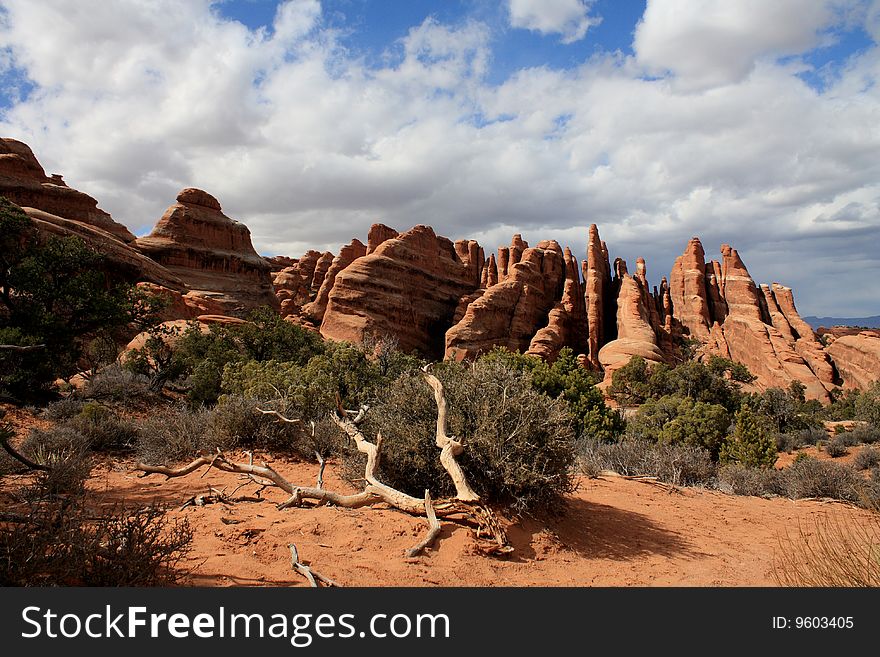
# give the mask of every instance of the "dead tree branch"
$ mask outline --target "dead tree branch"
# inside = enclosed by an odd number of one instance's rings
[[[257,411],[263,414],[274,415],[279,418],[283,422],[292,424],[301,423],[301,420],[295,418],[291,419],[286,417],[277,411],[273,410],[266,410],[256,407]]]
[[[437,415],[436,444],[441,449],[440,462],[447,471],[455,486],[457,499],[468,502],[474,502],[480,499],[478,494],[472,490],[456,458],[463,450],[463,446],[451,436],[446,434],[446,424],[447,406],[442,384],[439,379],[428,371],[428,366],[424,366],[423,373],[424,378],[433,390],[438,411]]]
[[[0,344],[0,351],[10,351],[20,353],[24,353],[36,351],[41,350],[46,348],[45,344],[22,346],[18,345],[14,345]]]
[[[335,581],[312,570],[310,566],[300,562],[298,552],[295,544],[289,542],[288,546],[291,553],[291,565],[294,570],[305,577],[313,588],[319,588],[318,581],[323,582],[326,586],[333,587],[340,587]]]
[[[424,502],[429,530],[425,538],[416,545],[406,551],[406,557],[414,557],[418,555],[433,542],[440,533],[441,527],[433,508],[429,490],[426,489]]]

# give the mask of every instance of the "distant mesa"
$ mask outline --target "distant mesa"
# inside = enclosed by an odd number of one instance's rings
[[[255,252],[247,226],[225,215],[217,198],[199,188],[184,188],[147,237],[137,238],[98,207],[95,199],[66,186],[60,176],[47,177],[29,147],[19,141],[0,139],[0,194],[23,206],[45,234],[78,234],[99,249],[132,280],[168,299],[165,320],[225,321],[226,317],[243,317],[254,307],[270,305],[292,322],[320,331],[324,338],[359,342],[391,336],[404,351],[418,351],[432,358],[471,359],[499,345],[553,361],[564,347],[572,348],[582,366],[604,372],[603,386],[609,385],[613,372],[637,355],[652,363],[672,363],[689,342],[699,360],[717,355],[743,363],[757,378],[753,388],[786,387],[794,380],[802,383],[809,398],[827,401],[834,387],[863,387],[880,378],[880,329],[880,317],[849,319],[800,317],[791,288],[778,284],[756,285],[735,247],[721,244],[720,258],[707,260],[700,238],[692,237],[670,272],[651,288],[646,261],[638,257],[632,269],[622,257],[612,260],[595,224],[588,227],[586,256],[580,264],[570,249],[548,239],[531,246],[518,234],[489,257],[475,240],[451,241],[422,224],[401,232],[378,222],[371,227],[364,243],[357,238],[334,252],[309,251],[301,257],[261,257]],[[815,328],[847,323],[860,328],[830,328],[817,334]]]

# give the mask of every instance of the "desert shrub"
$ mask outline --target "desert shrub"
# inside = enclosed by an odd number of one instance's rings
[[[35,485],[26,492],[29,497],[39,497],[44,495],[59,496],[78,495],[83,492],[85,480],[91,471],[91,462],[89,456],[89,440],[77,431],[68,427],[55,427],[49,430],[32,429],[22,444],[19,451],[32,462],[49,469],[38,471]]]
[[[869,470],[880,464],[880,450],[870,447],[865,447],[857,453],[852,463],[853,468],[860,471],[863,470]]]
[[[855,399],[854,404],[854,419],[867,422],[875,428],[880,429],[880,381],[876,381],[871,386]]]
[[[303,365],[292,362],[269,361],[265,362],[249,361],[228,364],[224,370],[222,387],[225,393],[266,401],[271,400],[282,405],[275,410],[283,411],[286,416],[299,419],[305,423],[322,420],[335,410],[337,394],[346,408],[357,408],[362,404],[371,404],[381,398],[389,384],[403,371],[416,369],[421,362],[412,357],[403,355],[376,358],[359,347],[348,343],[328,342],[322,353],[310,359]]]
[[[822,415],[826,420],[836,421],[851,420],[855,419],[855,402],[861,395],[861,391],[854,389],[844,391],[840,388],[836,388],[831,391],[832,402],[823,411]]]
[[[97,402],[89,402],[84,404],[78,414],[65,421],[64,426],[71,428],[85,437],[89,449],[96,451],[131,449],[137,440],[137,428],[132,422]]]
[[[77,396],[69,396],[50,403],[45,406],[42,411],[42,415],[48,419],[55,421],[63,421],[80,414],[85,401],[81,398]]]
[[[875,516],[867,520],[825,513],[821,518],[817,518],[814,526],[808,527],[799,526],[797,535],[792,536],[787,533],[782,537],[774,559],[774,576],[779,586],[844,587],[880,587],[880,524]]]
[[[722,406],[732,413],[740,406],[743,397],[738,384],[755,379],[743,365],[720,357],[711,357],[708,363],[693,361],[682,362],[673,367],[663,364],[649,366],[641,357],[635,356],[627,364],[613,373],[610,393],[622,405],[634,405],[641,404],[650,399],[658,399],[665,396],[685,397],[697,402]]]
[[[720,463],[728,463],[735,462],[746,466],[769,467],[775,463],[777,455],[776,442],[772,427],[765,417],[752,412],[747,406],[743,406],[736,414],[733,432],[725,438],[721,446],[719,457]]]
[[[158,465],[193,458],[201,451],[214,451],[215,447],[226,448],[226,444],[218,444],[216,439],[208,432],[209,422],[209,411],[203,408],[193,409],[185,407],[171,407],[150,416],[141,423],[137,443],[137,455],[139,460],[148,464]]]
[[[848,453],[848,446],[846,441],[841,440],[841,436],[836,436],[826,444],[824,449],[829,456],[833,458],[842,457]]]
[[[487,360],[468,366],[447,362],[437,368],[437,376],[443,381],[448,407],[448,432],[463,442],[464,450],[458,459],[473,488],[484,500],[504,505],[516,513],[556,507],[561,494],[572,491],[574,483],[570,468],[573,462],[574,421],[564,400],[551,398],[535,390],[529,377],[499,361]],[[420,498],[428,487],[437,498],[454,493],[451,481],[439,462],[439,451],[435,442],[437,410],[432,391],[420,374],[404,373],[392,384],[367,415],[365,434],[372,437],[381,430],[383,438],[381,449],[381,478],[388,484]]]
[[[783,471],[767,468],[748,467],[737,463],[730,463],[719,468],[717,474],[717,487],[721,491],[738,495],[756,496],[777,495],[784,495],[786,491]]]
[[[792,432],[820,426],[821,422],[817,414],[821,407],[817,408],[813,402],[807,402],[804,397],[804,385],[794,380],[788,390],[772,388],[751,396],[748,403],[753,411],[770,419],[777,433]]]
[[[655,399],[651,399],[641,406],[635,416],[627,422],[627,436],[639,440],[653,440],[665,443],[689,445],[706,449],[713,458],[717,460],[720,448],[730,425],[730,418],[725,408],[718,404],[709,404],[678,395],[668,395]]]
[[[82,398],[96,400],[106,400],[128,404],[155,401],[156,394],[151,387],[149,377],[136,373],[117,364],[111,364],[99,370],[88,378],[81,393]]]
[[[777,434],[776,439],[777,447],[778,451],[791,452],[802,447],[809,445],[815,445],[820,441],[827,439],[827,433],[821,428],[811,426],[800,430]]]
[[[598,443],[594,441],[587,441],[579,443],[577,455],[580,471],[590,476],[596,476],[603,470],[611,470],[623,475],[642,475],[653,476],[664,482],[683,486],[706,485],[712,482],[715,475],[716,468],[708,451],[696,445],[680,444],[659,444],[649,441],[625,439],[615,443]]]
[[[310,359],[324,351],[323,340],[316,334],[284,320],[277,312],[266,306],[255,310],[249,315],[247,324],[213,324],[205,331],[195,323],[172,341],[161,328],[148,339],[144,347],[130,355],[126,367],[134,372],[150,376],[155,390],[172,381],[178,382],[186,391],[192,405],[215,404],[220,395],[224,369],[227,365],[236,363],[276,361],[301,366],[305,365]]]
[[[480,357],[481,361],[502,363],[508,367],[529,376],[533,386],[537,391],[554,399],[561,398],[565,400],[575,421],[575,434],[578,439],[592,438],[603,441],[616,440],[624,431],[624,422],[618,411],[607,406],[602,393],[595,387],[597,382],[594,374],[580,365],[572,349],[567,347],[561,350],[552,365],[534,356],[521,354],[499,347]]]
[[[792,499],[815,497],[825,497],[859,503],[864,501],[865,493],[864,482],[853,469],[845,465],[808,457],[796,461],[784,471],[785,494]]]
[[[868,424],[858,424],[850,431],[851,437],[855,444],[872,444],[880,442],[880,427]]]
[[[193,532],[186,521],[168,521],[160,507],[150,507],[132,510],[120,509],[97,518],[80,503],[34,507],[24,522],[16,523],[0,534],[0,586],[151,586],[172,584],[180,577],[175,566],[188,553]]]

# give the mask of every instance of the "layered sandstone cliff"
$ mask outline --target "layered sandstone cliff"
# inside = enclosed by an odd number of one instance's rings
[[[270,275],[271,265],[253,250],[249,228],[223,214],[220,204],[213,196],[199,189],[186,188],[178,194],[176,203],[169,207],[148,236],[137,239],[135,245],[138,250],[165,267],[182,280],[194,295],[201,296],[220,307],[225,315],[240,315],[260,305],[278,306]]]

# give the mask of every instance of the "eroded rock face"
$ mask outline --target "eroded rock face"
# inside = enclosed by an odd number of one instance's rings
[[[799,348],[795,334],[780,308],[770,287],[759,291],[736,250],[727,245],[722,245],[722,273],[721,290],[729,313],[721,325],[724,347],[720,352],[745,365],[757,377],[756,386],[761,389],[772,387],[786,388],[792,380],[800,381],[806,388],[805,393],[808,398],[827,401],[830,382],[821,380],[828,378],[830,373],[816,361],[814,366],[820,371],[818,376],[800,353],[809,354],[811,347],[804,342]]]
[[[659,363],[667,360],[658,345],[657,335],[651,321],[651,314],[647,301],[648,295],[640,276],[633,277],[627,272],[626,263],[618,259],[617,264],[619,290],[617,300],[617,337],[603,346],[599,351],[598,358],[605,373],[604,384],[610,384],[613,372],[627,364],[633,356],[639,356],[651,363]]]
[[[516,351],[527,351],[537,331],[548,323],[548,314],[562,295],[566,269],[562,248],[554,241],[542,241],[534,248],[527,248],[520,254],[519,249],[523,243],[520,236],[516,235],[508,252],[508,263],[515,259],[515,263],[509,267],[506,278],[488,289],[480,297],[469,304],[461,320],[446,332],[446,358],[474,358],[496,346],[503,346]]]
[[[669,279],[669,293],[674,311],[674,315],[683,328],[683,333],[698,340],[707,340],[711,322],[705,272],[706,267],[704,250],[700,240],[694,236],[689,242],[684,254],[675,260]]]
[[[580,273],[577,261],[573,256],[570,250],[567,246],[564,252],[565,274],[562,297],[549,312],[547,325],[536,332],[529,345],[528,353],[542,358],[550,362],[554,361],[562,348],[571,347],[576,355],[585,353],[587,346],[587,324],[583,290],[580,279]]]
[[[104,255],[109,265],[123,277],[133,282],[146,281],[171,289],[184,292],[186,287],[182,280],[167,269],[102,229],[82,222],[61,217],[33,208],[24,208],[25,213],[33,220],[37,228],[42,234],[63,237],[74,236],[80,238]]]
[[[588,359],[594,369],[600,369],[599,351],[606,342],[606,314],[611,301],[609,297],[611,284],[609,257],[607,247],[600,239],[597,224],[592,224],[589,228],[586,263],[584,273],[584,290],[588,329]]]
[[[164,266],[183,281],[195,295],[201,296],[222,307],[225,315],[241,315],[260,305],[278,306],[270,276],[271,265],[254,251],[247,227],[223,214],[218,201],[211,195],[201,190],[186,188],[178,195],[177,202],[166,211],[149,236],[137,239],[135,243],[138,250]]]
[[[841,376],[844,388],[866,388],[880,379],[880,331],[862,331],[855,335],[844,335],[833,340],[827,347],[827,351]]]
[[[303,308],[303,313],[310,319],[318,324],[322,322],[329,300],[329,296],[338,275],[342,271],[359,258],[366,255],[367,247],[355,238],[351,243],[343,247],[338,255],[334,257],[326,273],[322,278],[321,284],[316,294],[314,301]]]
[[[337,274],[328,301],[321,326],[321,335],[336,340],[362,341],[367,334],[379,337],[387,335],[396,336],[403,351],[418,350],[436,357],[442,356],[444,335],[461,297],[477,289],[480,281],[474,278],[474,268],[470,262],[463,262],[450,239],[437,236],[429,226],[419,225],[396,237],[385,240],[371,253],[357,259]]]
[[[134,242],[135,236],[124,226],[114,221],[110,215],[97,207],[97,201],[89,195],[68,187],[59,175],[47,176],[30,148],[22,142],[12,139],[0,138],[0,195],[23,207],[37,209],[52,215],[98,228],[124,243]]]

